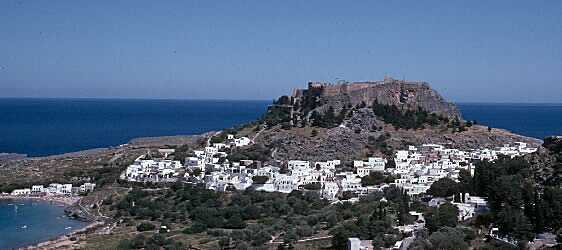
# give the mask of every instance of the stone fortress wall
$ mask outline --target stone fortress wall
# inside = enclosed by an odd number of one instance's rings
[[[347,104],[354,106],[363,102],[370,106],[376,99],[380,104],[395,105],[407,105],[413,107],[420,107],[433,112],[451,117],[462,117],[456,105],[446,102],[439,93],[433,90],[427,82],[408,82],[404,80],[397,80],[387,76],[383,81],[363,82],[357,82],[351,83],[343,81],[337,84],[317,82],[308,82],[308,89],[294,89],[293,96],[295,101],[306,96],[318,96],[323,104],[317,111],[322,112],[330,106],[338,110]]]
[[[293,97],[298,98],[302,97],[306,95],[323,97],[340,95],[345,94],[367,88],[369,88],[385,84],[402,84],[409,88],[416,88],[419,84],[423,88],[429,87],[428,82],[408,82],[404,80],[396,80],[389,76],[385,76],[384,81],[374,81],[354,82],[352,83],[344,81],[337,84],[333,84],[328,82],[308,82],[308,89],[293,89]]]

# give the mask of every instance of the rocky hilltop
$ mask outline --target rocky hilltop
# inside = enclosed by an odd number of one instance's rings
[[[295,89],[292,96],[293,103],[303,103],[308,98],[316,98],[319,105],[316,111],[324,111],[330,106],[337,110],[344,108],[344,106],[355,106],[363,104],[370,106],[375,102],[386,105],[392,105],[414,109],[420,108],[449,117],[457,117],[462,120],[461,113],[456,105],[445,101],[443,97],[436,91],[431,88],[427,82],[408,82],[404,80],[397,80],[387,76],[384,81],[366,82],[359,82],[351,83],[347,82],[339,83],[334,85],[330,83],[308,82],[308,89]]]
[[[281,97],[270,106],[268,112],[260,121],[270,127],[255,140],[265,145],[275,144],[275,158],[279,160],[301,159],[306,160],[319,160],[334,159],[349,160],[375,156],[390,156],[397,150],[405,149],[409,145],[418,145],[430,143],[441,144],[453,148],[467,150],[479,148],[492,148],[520,141],[539,148],[543,141],[533,138],[517,135],[505,130],[478,125],[476,121],[465,121],[456,105],[448,102],[426,82],[408,82],[387,77],[383,81],[350,83],[342,82],[337,84],[309,82],[307,89],[295,89],[291,97]]]

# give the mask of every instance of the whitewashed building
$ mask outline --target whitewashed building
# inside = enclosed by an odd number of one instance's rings
[[[93,191],[96,185],[97,184],[89,183],[85,183],[80,186],[80,192],[84,193],[85,192],[89,191]]]
[[[354,166],[356,170],[358,176],[362,177],[368,175],[372,172],[376,171],[383,172],[385,171],[386,159],[382,158],[374,157],[370,157],[367,162],[361,161],[354,161]]]
[[[31,189],[27,188],[23,189],[16,189],[11,192],[11,195],[16,196],[26,195],[30,195],[31,193]]]
[[[42,194],[46,192],[46,190],[45,190],[43,185],[33,185],[31,189],[31,194],[36,195]]]

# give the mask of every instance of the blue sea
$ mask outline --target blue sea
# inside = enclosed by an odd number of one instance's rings
[[[545,137],[553,135],[562,135],[562,104],[542,104],[490,103],[458,103],[457,105],[461,111],[462,115],[465,120],[477,120],[479,124],[490,126],[496,128],[503,128],[518,134],[536,138],[543,140]]]
[[[0,199],[0,249],[8,249],[24,247],[33,244],[55,238],[71,231],[85,227],[87,223],[65,217],[64,208],[57,203],[48,201],[25,199]],[[17,211],[13,208],[17,206]]]
[[[218,130],[254,120],[265,112],[270,101],[232,101],[210,100],[135,100],[113,99],[47,99],[7,98],[0,100],[0,152],[21,153],[31,156],[45,156],[96,148],[100,148],[119,145],[139,137],[177,135],[195,135],[214,130]]]

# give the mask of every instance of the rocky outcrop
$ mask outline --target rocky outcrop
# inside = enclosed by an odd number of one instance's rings
[[[78,204],[75,204],[65,208],[65,214],[69,217],[74,218],[78,220],[86,222],[90,222],[96,220],[96,217],[92,215],[90,211],[87,209],[82,207]]]
[[[443,97],[437,92],[431,88],[427,82],[408,82],[404,80],[396,80],[386,76],[385,81],[350,83],[345,83],[336,85],[332,85],[328,83],[309,83],[309,88],[306,90],[294,90],[293,95],[296,101],[309,96],[316,96],[320,105],[315,110],[322,113],[326,111],[331,105],[335,110],[339,110],[346,106],[356,106],[364,102],[368,107],[375,102],[382,104],[393,105],[413,109],[420,107],[430,112],[453,118],[457,117],[462,121],[462,115],[456,105],[445,101]]]
[[[329,159],[351,160],[354,159],[359,159],[367,144],[367,133],[355,133],[352,129],[345,127],[337,127],[327,130],[317,129],[321,131],[315,138],[294,135],[292,132],[278,134],[275,138],[283,142],[281,147],[277,148],[275,159],[280,161],[297,159],[301,160],[322,161]],[[294,130],[301,130],[300,127]]]
[[[372,109],[368,108],[361,108],[354,113],[348,120],[344,121],[343,126],[350,129],[354,131],[361,131],[367,129],[372,129],[379,126],[379,122],[378,122],[374,113]]]
[[[355,106],[364,102],[368,107],[375,102],[382,104],[390,105],[403,106],[414,109],[420,107],[428,111],[450,117],[457,117],[462,120],[462,116],[457,106],[451,103],[444,101],[443,97],[434,90],[430,88],[427,83],[405,83],[401,81],[394,81],[389,83],[375,84],[373,86],[357,90],[340,95],[322,97],[320,100],[322,106],[318,111],[324,111],[327,107],[331,106],[336,109],[340,109],[345,105]]]
[[[562,171],[559,170],[562,169],[562,136],[550,136],[545,138],[542,150],[539,150],[538,154],[534,154],[528,157],[529,160],[535,168],[535,177],[536,181],[544,184],[554,186],[562,184]]]
[[[562,151],[562,136],[550,136],[546,138],[545,139],[543,146],[549,150],[551,154],[560,154]]]
[[[369,136],[377,137],[383,134],[389,134],[390,138],[385,141],[393,151],[406,149],[407,145],[418,145],[433,143],[464,150],[487,148],[492,148],[516,142],[525,142],[531,147],[541,147],[542,141],[537,139],[518,135],[502,129],[493,129],[489,130],[486,126],[474,125],[461,132],[452,132],[446,125],[442,125],[415,130],[394,129],[392,126],[378,120],[370,108],[363,108],[354,112],[352,116],[345,120],[341,126],[326,129],[322,128],[294,128],[290,130],[282,130],[271,137],[281,141],[282,145],[275,156],[277,160],[291,160],[296,159],[316,161],[323,161],[327,159],[337,159],[348,161],[367,157],[369,152],[379,156],[383,156],[381,152],[370,152],[367,148]],[[318,135],[314,137],[308,136],[303,136],[303,131],[309,131],[313,129],[319,131]]]

